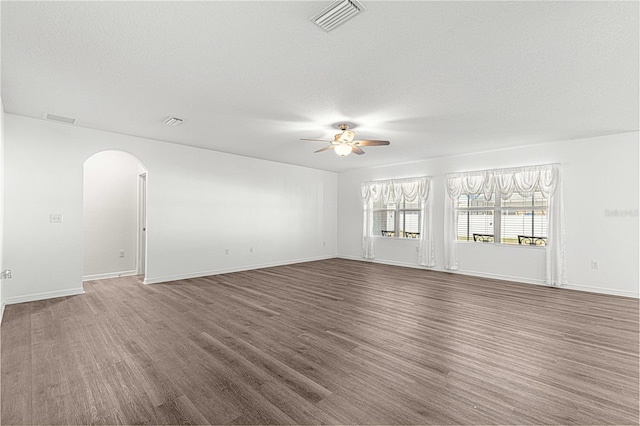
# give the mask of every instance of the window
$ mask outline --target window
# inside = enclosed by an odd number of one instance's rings
[[[448,196],[445,201],[444,230],[444,268],[448,270],[459,270],[459,241],[479,241],[510,245],[528,245],[545,246],[545,280],[548,285],[561,286],[567,284],[565,248],[563,194],[560,164],[547,164],[500,169],[484,170],[447,174],[445,183]],[[531,194],[526,197],[521,194]]]
[[[548,203],[540,191],[536,191],[532,196],[524,197],[517,193],[513,193],[509,199],[501,199],[499,194],[494,194],[490,200],[486,200],[483,194],[461,194],[458,198],[458,205],[457,214],[458,218],[457,237],[458,241],[497,242],[504,244],[546,245],[548,226]]]
[[[417,244],[417,263],[422,266],[431,267],[435,265],[435,254],[433,236],[433,208],[430,198],[431,179],[427,176],[367,182],[361,183],[361,193],[363,204],[362,257],[369,260],[375,259],[375,246],[376,241],[386,244],[383,240],[392,238],[413,239]]]
[[[381,200],[374,202],[373,207],[373,235],[376,236],[406,238],[420,238],[421,208],[420,203],[418,199],[410,202],[405,200],[403,195],[398,203],[392,202],[386,203]]]
[[[487,236],[494,235],[494,199],[487,201],[482,194],[461,194],[459,198],[458,221],[458,241],[474,241],[474,234],[477,241],[478,235]]]
[[[504,200],[501,202],[500,229],[500,241],[504,244],[523,244],[521,236],[534,239],[529,244],[540,245],[545,245],[547,236],[548,226],[548,208],[547,201],[538,190],[530,197],[523,197],[517,193],[514,193],[509,200]]]

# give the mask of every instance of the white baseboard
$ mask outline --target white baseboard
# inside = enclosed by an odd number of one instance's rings
[[[284,261],[249,265],[239,266],[240,267],[225,268],[213,270],[203,271],[195,273],[188,273],[149,279],[145,278],[144,284],[155,284],[180,280],[185,279],[195,278],[222,274],[252,270],[278,266],[284,266],[299,263],[301,263],[336,258],[336,255],[327,255],[321,256],[307,258],[303,258]]]
[[[368,260],[354,256],[339,255],[337,257],[345,259],[384,264],[395,266],[408,267],[427,270],[465,275],[469,276],[493,279],[517,282],[522,283],[546,286],[545,281],[531,278],[479,272],[475,271],[469,271],[459,270],[453,271],[435,267],[425,267],[415,264],[380,259]],[[612,289],[601,287],[589,286],[571,283],[566,286],[558,287],[558,288],[582,291],[635,298],[640,298],[640,294],[636,292]]]
[[[621,290],[612,289],[601,287],[589,286],[577,284],[570,284],[567,286],[563,288],[565,288],[573,290],[590,292],[604,294],[619,296],[634,298],[640,298],[640,293],[636,292]]]
[[[439,270],[435,267],[428,267],[420,265],[416,263],[412,263],[395,261],[390,260],[378,259],[370,260],[359,257],[353,256],[339,255],[335,257],[343,259],[374,263],[389,265],[394,266],[406,267],[418,269],[429,270]],[[448,270],[443,272],[449,272]]]
[[[124,271],[108,273],[88,275],[83,276],[83,282],[88,281],[98,280],[105,279],[122,277],[127,276],[138,275],[137,270],[131,270],[129,271]]]
[[[54,291],[50,292],[38,293],[27,295],[13,297],[9,297],[4,300],[6,305],[21,303],[54,298],[72,296],[82,294],[84,294],[84,290],[81,286],[81,288],[76,288]]]
[[[496,274],[483,272],[464,270],[454,270],[438,269],[438,271],[443,272],[451,273],[468,276],[484,278],[507,281],[530,284],[546,286],[547,285],[545,281],[540,279],[534,279],[527,277],[514,276],[501,274]]]
[[[0,310],[0,325],[2,322],[2,320],[5,308],[5,303],[1,303]]]

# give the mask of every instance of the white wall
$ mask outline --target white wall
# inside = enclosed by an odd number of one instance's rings
[[[83,162],[96,152],[112,149],[128,152],[140,160],[149,171],[147,201],[147,281],[151,283],[278,264],[332,257],[337,254],[337,177],[334,173],[226,154],[136,137],[116,134],[7,114],[5,118],[5,267],[13,270],[13,278],[4,289],[6,302],[11,303],[82,292],[83,259],[82,202]],[[63,213],[63,224],[49,223],[50,213]]]
[[[4,171],[4,117],[5,115],[1,95],[0,93],[0,271],[4,271],[4,265],[3,256],[4,252],[3,248],[4,234],[4,177],[3,179]],[[0,279],[0,323],[1,323],[4,311],[5,304],[4,299],[4,294],[2,290],[4,284],[4,280]]]
[[[4,225],[3,269],[12,269],[13,279],[3,281],[2,296],[7,303],[82,293],[83,259],[83,162],[97,152],[114,149],[131,153],[149,169],[147,279],[149,283],[333,256],[360,258],[361,216],[360,181],[426,175],[434,176],[436,269],[442,269],[444,173],[557,162],[563,165],[566,218],[568,276],[571,287],[638,297],[638,216],[605,216],[605,210],[638,210],[638,132],[416,162],[408,164],[358,170],[337,174],[232,155],[6,114],[4,118]],[[491,245],[463,244],[460,251],[461,272],[531,282],[544,281],[544,253],[534,248]],[[376,242],[377,261],[415,266],[416,260],[416,240],[380,240]],[[49,224],[50,213],[63,213],[64,224]],[[600,270],[590,269],[590,260],[599,260]]]
[[[124,152],[111,150],[98,153],[90,157],[84,164],[83,213],[83,249],[84,259],[83,274],[85,280],[136,274],[137,264],[138,176],[142,167],[134,157]],[[120,251],[124,251],[124,257],[120,257]]]
[[[638,274],[638,148],[639,132],[633,132],[594,138],[558,142],[513,149],[420,161],[407,164],[364,169],[341,173],[338,177],[338,255],[347,258],[360,258],[361,246],[362,212],[359,184],[363,181],[428,175],[433,177],[435,239],[436,243],[436,269],[443,270],[444,177],[446,173],[540,164],[561,163],[564,183],[568,280],[571,288],[637,297],[639,293]],[[544,251],[538,248],[484,244],[462,243],[460,247],[460,273],[536,283],[544,283]],[[378,238],[375,243],[376,261],[412,266],[417,262],[416,241]],[[607,216],[606,211],[616,209],[633,215]],[[599,270],[591,269],[591,259],[599,262]]]

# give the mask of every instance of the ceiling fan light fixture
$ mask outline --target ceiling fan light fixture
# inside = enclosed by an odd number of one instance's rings
[[[348,155],[352,152],[352,147],[346,143],[342,143],[342,144],[337,145],[334,150],[338,156],[344,157]]]
[[[333,149],[338,156],[344,157],[353,152],[355,154],[359,156],[365,154],[365,151],[360,147],[365,146],[380,146],[389,145],[391,142],[384,140],[355,140],[355,132],[348,128],[353,125],[349,123],[339,123],[333,127],[338,127],[341,131],[341,133],[335,134],[333,140],[310,139],[304,138],[300,140],[328,143],[329,145],[314,152],[318,153]]]

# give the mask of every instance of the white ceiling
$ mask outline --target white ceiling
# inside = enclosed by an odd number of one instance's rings
[[[45,112],[77,118],[77,125],[327,170],[336,171],[529,144],[638,130],[639,33],[638,2],[412,2],[363,0],[366,11],[327,34],[308,20],[330,1],[194,2],[2,2],[2,96],[6,112],[41,118]],[[390,139],[390,147],[366,147],[366,155],[341,158],[330,152],[312,154],[324,145],[299,138],[332,138],[334,124],[344,120],[358,124],[356,138]],[[161,121],[170,114],[187,120],[181,127],[167,127]]]

